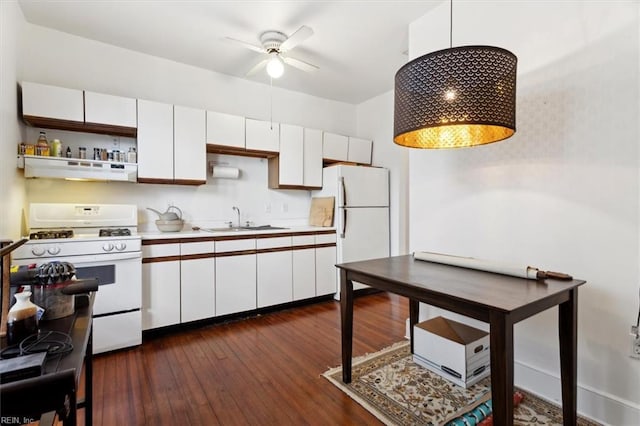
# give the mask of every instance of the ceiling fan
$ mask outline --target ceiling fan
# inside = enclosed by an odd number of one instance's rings
[[[261,33],[259,38],[262,46],[259,46],[229,37],[225,39],[229,41],[254,51],[269,55],[259,62],[246,73],[247,77],[255,74],[264,67],[271,78],[278,78],[284,73],[284,64],[286,64],[307,72],[311,72],[320,68],[314,65],[284,54],[293,49],[313,34],[313,29],[303,25],[289,37],[280,31],[270,30]]]

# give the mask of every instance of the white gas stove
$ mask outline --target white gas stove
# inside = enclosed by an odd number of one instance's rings
[[[12,256],[14,263],[21,265],[38,264],[54,261],[65,261],[74,264],[77,278],[99,278],[99,289],[95,298],[93,314],[93,354],[141,344],[141,239],[137,234],[137,205],[89,204],[31,203],[29,212],[30,240],[14,251]]]

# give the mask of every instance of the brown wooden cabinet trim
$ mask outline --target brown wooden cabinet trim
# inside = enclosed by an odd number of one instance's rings
[[[319,244],[315,245],[315,248],[334,247],[335,247],[338,245],[334,242],[332,243],[327,243]]]
[[[228,155],[233,155],[257,158],[270,158],[278,156],[277,152],[264,151],[256,150],[252,150],[244,148],[227,146],[207,143],[206,148],[207,153],[221,154]]]
[[[256,250],[258,255],[259,254],[266,253],[278,252],[287,251],[291,251],[293,247],[289,246],[285,246],[283,247],[279,247],[265,248]]]
[[[314,244],[309,244],[311,245],[296,245],[291,247],[291,250],[299,250],[314,249],[318,246]]]
[[[215,258],[217,253],[213,253],[209,252],[211,253],[199,253],[195,254],[181,255],[181,260],[192,260],[196,259]]]
[[[150,178],[140,177],[138,175],[137,182],[140,183],[161,184],[171,184],[175,183],[173,179],[154,178]]]
[[[171,256],[154,257],[148,258],[143,258],[142,261],[143,264],[150,263],[168,262],[173,261],[180,261],[182,256],[178,255],[173,255]]]
[[[319,234],[317,235],[324,234],[335,234],[336,232],[336,230],[334,229],[328,229],[330,230],[315,231],[315,234]]]
[[[178,179],[151,178],[139,177],[137,179],[138,184],[139,183],[164,184],[187,185],[197,186],[206,184],[206,180],[200,180]]]
[[[256,254],[257,250],[253,249],[251,250],[231,251],[229,252],[215,253],[215,257],[223,257],[236,256],[249,255]]]
[[[165,239],[144,239],[141,241],[141,245],[144,246],[155,245],[172,244],[176,244],[182,242],[182,239],[178,238],[167,238]]]
[[[112,125],[74,121],[27,115],[23,115],[23,120],[28,124],[35,127],[39,127],[51,129],[82,132],[89,133],[137,138],[137,128],[133,127],[129,127]]]
[[[206,184],[206,180],[202,180],[184,179],[174,179],[173,183],[175,184],[182,185],[190,185],[197,186]]]

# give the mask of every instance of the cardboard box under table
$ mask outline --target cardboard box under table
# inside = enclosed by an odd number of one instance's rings
[[[414,362],[449,380],[454,383],[465,388],[472,385],[490,374],[490,364],[489,333],[455,321],[441,317],[436,317],[419,323],[414,326]]]

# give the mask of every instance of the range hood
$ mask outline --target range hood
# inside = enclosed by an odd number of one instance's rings
[[[57,178],[73,180],[110,181],[137,182],[137,164],[83,159],[51,157],[25,155],[18,157],[18,167],[24,169],[24,177],[29,178],[41,177],[48,178]]]

